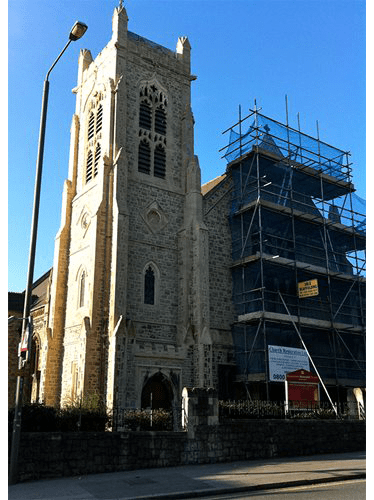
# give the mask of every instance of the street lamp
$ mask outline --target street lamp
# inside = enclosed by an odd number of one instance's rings
[[[31,298],[34,271],[35,253],[38,221],[43,158],[46,122],[49,88],[49,75],[57,63],[72,41],[75,41],[81,38],[87,30],[87,25],[81,22],[76,21],[69,33],[69,39],[65,46],[48,71],[44,82],[41,113],[38,152],[36,167],[36,173],[34,193],[34,201],[32,217],[27,282],[25,293],[24,308],[22,322],[22,341],[24,341],[28,331],[30,338],[32,333],[29,323],[30,318]],[[17,465],[21,426],[22,406],[23,384],[25,365],[29,365],[29,352],[26,350],[26,359],[19,358],[19,374],[17,377],[17,382],[15,406],[15,412],[13,426],[11,453],[9,469],[9,480],[10,484],[14,484],[17,480]],[[31,337],[27,345],[31,346]]]

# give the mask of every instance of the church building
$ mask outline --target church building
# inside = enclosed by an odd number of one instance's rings
[[[301,135],[291,140],[288,126],[280,138],[279,125],[254,112],[249,133],[230,137],[227,172],[202,187],[199,162],[194,150],[194,121],[191,105],[191,47],[187,37],[178,38],[174,52],[129,31],[127,12],[120,2],[112,17],[112,39],[94,60],[89,50],[80,50],[75,109],[72,120],[68,177],[63,186],[61,225],[55,240],[54,262],[35,317],[32,400],[59,406],[93,394],[100,396],[109,408],[148,408],[170,408],[173,403],[180,404],[183,387],[215,387],[221,399],[249,396],[254,399],[282,399],[284,384],[271,377],[270,346],[300,350],[303,336],[321,374],[336,391],[334,396],[347,399],[349,390],[365,386],[364,315],[364,276],[358,260],[364,247],[364,231],[341,214],[348,209],[335,201],[340,196],[347,200],[354,190],[349,177],[340,176],[340,152],[326,149],[306,162],[308,147],[289,150],[292,141],[301,146]],[[319,283],[319,295],[303,297],[298,294],[298,283]],[[321,210],[316,200],[326,203]]]
[[[233,362],[230,328],[232,319],[230,269],[218,267],[214,257],[221,249],[216,246],[210,256],[208,227],[204,221],[199,162],[194,153],[194,122],[191,106],[191,83],[195,78],[190,69],[190,43],[186,37],[179,38],[174,52],[129,31],[126,9],[121,6],[114,10],[112,38],[94,61],[88,49],[80,51],[75,112],[72,119],[69,174],[64,186],[61,226],[57,234],[48,308],[43,325],[38,329],[40,380],[37,397],[49,404],[61,404],[91,393],[99,394],[109,406],[132,407],[148,406],[151,392],[154,406],[169,406],[173,400],[179,399],[183,386],[209,387],[217,385],[218,365]],[[212,316],[211,309],[218,300],[226,302],[223,310]]]

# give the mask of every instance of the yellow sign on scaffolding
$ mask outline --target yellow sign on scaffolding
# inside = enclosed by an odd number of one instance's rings
[[[299,298],[303,298],[308,297],[315,296],[319,294],[318,285],[318,280],[316,279],[298,283],[298,294]]]

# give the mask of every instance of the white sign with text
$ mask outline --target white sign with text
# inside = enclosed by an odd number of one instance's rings
[[[310,370],[308,354],[304,349],[291,348],[287,347],[268,345],[269,369],[269,381],[284,382],[287,373],[301,369]]]

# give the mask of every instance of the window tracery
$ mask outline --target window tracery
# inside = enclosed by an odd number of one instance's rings
[[[100,101],[102,97],[100,93],[90,104],[87,126],[87,148],[86,153],[85,176],[85,182],[86,184],[96,177],[98,175],[99,167],[99,163],[101,156],[101,145],[99,141],[101,140],[103,119],[103,107]]]
[[[167,123],[167,99],[165,93],[158,88],[155,84],[144,84],[140,89],[139,120],[139,137],[138,160],[138,171],[142,173],[160,178],[165,178],[166,174],[166,145]]]

